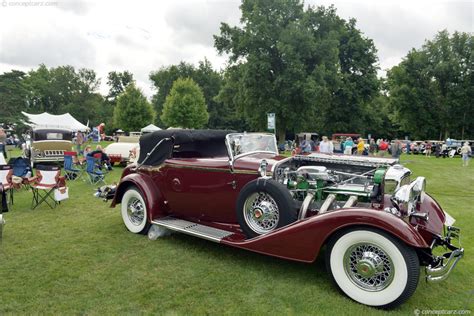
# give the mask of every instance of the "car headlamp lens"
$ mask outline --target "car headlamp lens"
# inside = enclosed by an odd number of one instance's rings
[[[401,212],[405,212],[408,216],[415,211],[417,202],[422,202],[423,194],[422,194],[425,190],[426,185],[426,181],[424,177],[419,177],[411,183],[403,186],[398,189],[394,194],[392,198],[392,201],[395,207],[397,207]]]

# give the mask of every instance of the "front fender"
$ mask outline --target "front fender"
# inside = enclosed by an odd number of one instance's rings
[[[152,219],[164,216],[167,214],[167,208],[165,204],[165,200],[162,193],[159,189],[155,184],[150,176],[142,174],[137,173],[129,174],[122,178],[118,186],[113,201],[112,199],[111,207],[115,207],[117,204],[121,203],[122,198],[127,189],[131,186],[136,186],[141,192],[147,208],[148,218]]]
[[[383,230],[404,242],[406,244],[418,248],[426,248],[430,247],[413,226],[394,215],[381,211],[370,209],[342,209],[337,211],[333,211],[301,220],[267,234],[246,241],[232,240],[232,236],[220,241],[223,243],[257,252],[282,258],[306,262],[313,262],[317,257],[318,253],[329,237],[340,230],[352,227],[373,227]]]

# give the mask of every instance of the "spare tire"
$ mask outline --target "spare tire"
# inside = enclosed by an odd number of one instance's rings
[[[282,227],[294,222],[297,218],[297,209],[288,189],[283,185],[272,179],[265,179],[259,178],[246,184],[241,191],[238,197],[236,207],[236,213],[238,222],[242,230],[248,238],[251,238],[268,233],[280,227]]]

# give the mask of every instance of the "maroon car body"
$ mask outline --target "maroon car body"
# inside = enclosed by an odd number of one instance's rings
[[[450,243],[460,232],[452,226],[451,219],[434,199],[417,186],[424,184],[424,180],[414,181],[408,195],[419,192],[414,201],[404,201],[402,191],[409,190],[409,170],[398,165],[396,160],[362,157],[327,156],[322,154],[294,157],[285,157],[278,154],[273,134],[237,134],[226,131],[206,131],[174,130],[157,132],[141,137],[139,162],[125,168],[111,206],[122,203],[125,195],[128,205],[121,205],[123,218],[128,229],[135,233],[147,233],[150,226],[174,230],[231,246],[281,258],[304,262],[313,262],[324,245],[329,244],[330,250],[336,249],[342,237],[356,235],[361,232],[378,234],[407,248],[420,264],[427,267],[427,281],[443,281],[463,254],[463,250]],[[384,257],[381,250],[371,250],[359,255],[357,262],[346,270],[352,283],[346,289],[337,279],[337,273],[332,272],[338,286],[354,300],[372,306],[392,307],[400,304],[415,291],[403,291],[378,303],[360,298],[356,292],[360,289],[373,293],[369,279],[361,276],[368,268],[371,278],[397,265],[396,260],[388,256],[386,267],[380,263]],[[384,274],[389,281],[379,282],[378,290],[384,295],[396,280],[388,271]],[[243,142],[251,136],[249,144],[266,141],[266,147],[243,151]],[[435,256],[432,250],[440,245],[451,251],[442,256]],[[321,171],[326,179],[322,188],[319,182],[311,178]],[[283,196],[287,187],[292,200],[290,204],[284,204]],[[265,224],[258,220],[265,216],[278,218]],[[296,210],[287,213],[280,205],[288,205]],[[387,252],[391,246],[378,245]],[[333,199],[327,210],[325,205],[329,199]],[[281,223],[283,216],[287,216],[287,222]],[[266,186],[273,187],[275,191],[268,191]],[[405,207],[411,207],[409,215]],[[267,192],[264,199],[261,191]],[[388,192],[393,185],[393,192]],[[352,254],[348,249],[346,255]]]

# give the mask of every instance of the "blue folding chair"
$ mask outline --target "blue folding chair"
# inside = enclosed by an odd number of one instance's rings
[[[97,163],[95,158],[87,155],[86,160],[86,172],[88,175],[89,182],[92,184],[96,184],[101,182],[105,184],[106,184],[105,179],[105,175],[102,171],[97,169]]]
[[[74,168],[73,160],[73,156],[69,155],[64,155],[64,167],[65,175],[66,179],[71,180],[76,180],[80,178],[83,170]]]

